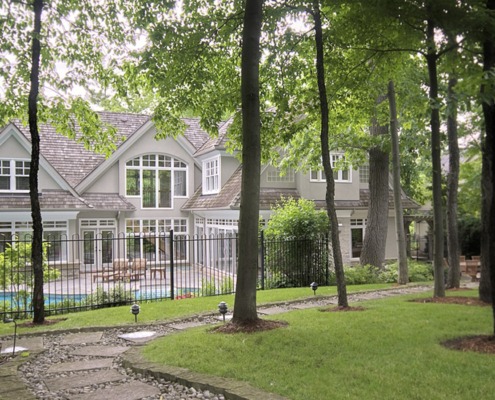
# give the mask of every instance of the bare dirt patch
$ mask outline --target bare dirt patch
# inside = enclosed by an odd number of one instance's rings
[[[284,321],[277,321],[260,319],[256,319],[242,323],[236,323],[230,322],[226,324],[211,329],[211,332],[218,333],[234,334],[237,333],[250,333],[261,332],[276,329],[287,326],[289,324]]]

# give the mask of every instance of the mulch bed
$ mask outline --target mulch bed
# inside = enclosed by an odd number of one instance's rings
[[[467,336],[448,340],[442,343],[442,345],[450,349],[462,351],[472,351],[487,354],[495,354],[495,335],[478,335],[476,336]],[[484,307],[492,306],[490,303],[486,303],[475,297],[449,296],[443,297],[423,298],[410,300],[414,302],[427,303],[454,304]]]
[[[359,306],[350,307],[350,306],[345,307],[341,306],[334,306],[336,307],[330,306],[332,307],[328,307],[319,309],[319,311],[324,312],[345,312],[360,311],[364,311],[367,309],[366,308]]]
[[[284,321],[277,321],[260,319],[256,319],[245,323],[235,323],[231,322],[211,329],[210,332],[231,334],[240,333],[252,333],[266,331],[276,329],[287,326],[289,324]]]
[[[50,319],[52,320],[45,319],[43,323],[41,324],[33,323],[32,320],[17,324],[18,326],[23,327],[31,328],[41,326],[48,326],[56,324],[63,321],[67,320],[67,318],[59,318],[55,319]]]

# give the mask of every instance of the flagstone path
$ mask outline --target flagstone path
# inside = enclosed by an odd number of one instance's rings
[[[214,315],[165,324],[106,329],[102,331],[88,331],[72,333],[45,333],[41,335],[17,338],[16,349],[23,348],[30,353],[29,357],[18,356],[12,361],[0,366],[0,400],[15,400],[45,399],[54,400],[172,400],[199,399],[222,400],[229,398],[256,400],[260,399],[281,400],[280,396],[263,392],[246,384],[221,378],[192,373],[184,369],[152,365],[141,358],[139,348],[142,345],[163,335],[197,326],[218,323],[222,318]],[[261,316],[268,316],[293,310],[325,306],[337,303],[335,296],[329,297],[316,296],[303,301],[291,302],[260,307],[258,311]],[[417,293],[431,289],[432,287],[419,286],[413,287],[348,295],[349,303],[409,293]],[[3,354],[8,350],[12,353],[13,337],[0,343]]]

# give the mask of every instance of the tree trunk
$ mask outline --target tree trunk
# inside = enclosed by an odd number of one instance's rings
[[[372,265],[382,269],[385,260],[386,244],[388,229],[389,195],[389,153],[378,147],[370,148],[369,155],[369,201],[366,228],[360,260],[361,265]],[[370,130],[372,136],[385,135],[388,130],[386,126],[379,126],[375,119]],[[382,101],[381,98],[378,103]]]
[[[488,257],[484,261],[490,276],[493,322],[493,333],[495,336],[495,224],[493,223],[495,216],[495,197],[494,193],[495,179],[495,102],[493,96],[493,84],[483,83],[481,91],[483,101],[482,106],[485,123],[485,139],[483,149],[483,171],[487,176],[482,177],[487,179],[486,186],[487,190],[483,191],[483,197],[482,217],[483,233],[487,236],[482,243],[488,248],[482,253]],[[483,70],[486,72],[495,69],[495,41],[493,37],[493,32],[486,30],[483,45]],[[487,0],[487,8],[492,14],[495,10],[495,0]]]
[[[241,201],[239,225],[239,256],[233,323],[247,323],[258,319],[256,307],[256,294],[258,267],[258,234],[261,157],[260,130],[261,126],[260,117],[259,80],[260,42],[262,16],[262,0],[247,0],[245,8],[241,68],[242,124],[242,163]]]
[[[434,24],[432,20],[428,18],[427,25],[427,36],[428,52],[426,57],[428,69],[429,81],[429,94],[431,113],[431,118],[430,122],[431,130],[431,144],[432,170],[433,204],[433,230],[434,234],[433,247],[434,281],[434,297],[445,297],[445,282],[443,262],[444,249],[443,215],[442,192],[441,149],[439,103],[438,97],[437,56],[434,33]]]
[[[398,255],[399,266],[398,275],[398,283],[405,286],[409,281],[407,255],[406,240],[404,228],[404,218],[401,198],[400,167],[400,157],[398,133],[398,127],[397,114],[394,85],[393,81],[389,81],[388,88],[388,92],[390,116],[390,130],[392,146],[393,181],[394,204],[397,239]]]
[[[449,170],[447,178],[447,237],[448,263],[449,267],[447,281],[447,288],[460,288],[460,282],[459,248],[457,215],[458,201],[459,161],[459,153],[457,127],[457,102],[454,88],[457,83],[457,79],[451,75],[448,84],[448,99],[450,112],[448,113],[447,122],[448,143],[449,151]]]
[[[323,166],[326,178],[327,185],[326,192],[326,203],[330,224],[330,231],[338,294],[338,305],[342,307],[348,307],[345,279],[340,244],[337,215],[334,204],[335,190],[335,184],[330,159],[329,141],[328,137],[329,123],[329,114],[325,78],[322,29],[320,9],[318,0],[313,2],[313,16],[315,24],[316,64],[318,86],[320,103],[321,117],[321,130],[320,134]]]
[[[41,17],[43,6],[43,0],[34,0],[33,6],[34,14],[34,28],[32,42],[32,62],[30,80],[31,85],[28,102],[28,108],[29,126],[32,146],[31,153],[30,173],[29,178],[31,207],[33,227],[32,250],[31,258],[32,262],[34,281],[34,285],[32,301],[33,307],[33,323],[42,324],[45,318],[44,311],[43,276],[43,252],[42,243],[43,237],[42,222],[38,190],[38,173],[39,169],[40,141],[38,126],[38,110],[37,105],[39,90],[39,73],[41,46],[40,42],[41,24]]]
[[[481,263],[481,268],[479,288],[479,299],[487,303],[492,303],[492,289],[490,275],[490,266],[489,231],[490,223],[483,223],[487,221],[489,208],[490,200],[493,195],[493,187],[491,184],[492,179],[490,165],[486,148],[486,137],[482,137],[482,165],[481,188],[482,197],[481,212]]]

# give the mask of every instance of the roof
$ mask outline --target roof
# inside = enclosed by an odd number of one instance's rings
[[[73,196],[70,192],[61,190],[45,190],[39,196],[40,202],[40,206],[43,211],[58,210],[99,210],[132,211],[136,209],[133,205],[117,194],[105,193],[106,194],[89,193],[82,197]],[[11,193],[2,193],[0,196],[0,209],[23,210],[30,210],[31,206],[29,194]]]
[[[370,195],[369,189],[360,189],[359,200],[335,200],[335,209],[367,209],[369,205],[369,201]],[[404,209],[417,209],[421,206],[415,202],[403,193],[401,194],[402,201],[402,205]],[[393,191],[389,189],[389,208],[393,210],[394,206]],[[318,207],[322,208],[326,208],[326,204],[325,200],[316,200],[315,203]]]
[[[74,189],[82,181],[105,160],[105,156],[85,148],[83,143],[77,140],[82,137],[79,133],[75,140],[55,132],[55,128],[49,124],[40,124],[39,128],[40,134],[40,152],[45,158]],[[146,123],[151,120],[150,116],[141,114],[108,112],[97,112],[102,121],[115,127],[117,131],[117,136],[121,139],[116,144],[118,149],[126,139],[132,136]],[[198,118],[188,118],[183,120],[187,125],[184,136],[197,151],[208,139],[208,134],[200,127]],[[14,125],[21,131],[26,138],[30,140],[29,128],[18,121],[13,121]]]
[[[207,137],[207,141],[205,141],[201,147],[197,149],[196,155],[204,154],[209,152],[213,150],[225,150],[226,148],[228,128],[229,128],[233,121],[233,116],[225,122],[223,122],[219,125],[218,133],[218,137]]]
[[[203,195],[201,185],[196,191],[192,197],[186,202],[182,208],[184,210],[230,209],[240,209],[241,185],[242,170],[240,165],[222,188],[218,194]],[[262,187],[260,190],[260,210],[269,210],[284,198],[289,198],[298,199],[302,197],[296,188],[266,188]],[[369,189],[360,189],[360,200],[336,200],[335,205],[336,209],[367,209],[369,202]],[[402,202],[404,209],[416,209],[420,206],[408,197],[402,194]],[[327,207],[325,200],[314,200],[316,206],[323,209]],[[389,207],[393,209],[393,191],[389,192]]]

